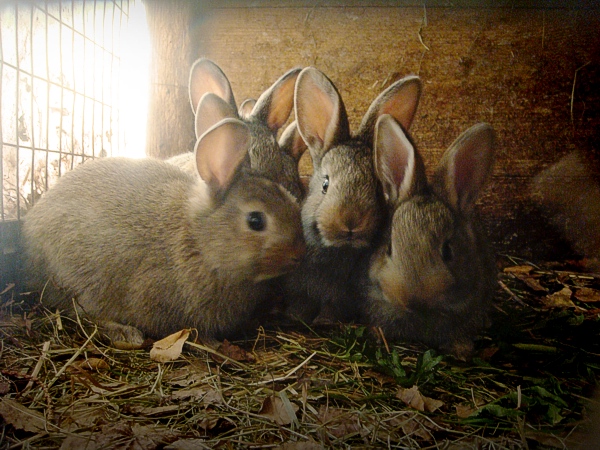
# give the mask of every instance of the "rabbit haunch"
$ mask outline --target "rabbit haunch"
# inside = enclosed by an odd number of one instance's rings
[[[363,294],[367,299],[364,319],[373,326],[381,327],[387,338],[419,341],[452,353],[459,357],[467,357],[472,349],[474,336],[487,325],[489,307],[494,290],[495,270],[493,254],[480,228],[474,213],[474,203],[491,172],[494,159],[494,132],[488,124],[478,124],[465,131],[445,152],[436,170],[432,183],[428,184],[422,159],[399,125],[391,116],[383,115],[377,123],[375,142],[375,168],[383,187],[392,216],[386,238],[371,258],[368,267],[363,267]]]
[[[220,68],[209,59],[201,58],[194,63],[190,71],[189,90],[191,107],[195,115],[195,127],[196,137],[200,138],[205,131],[220,121],[227,118],[239,118],[250,128],[252,138],[249,147],[249,165],[252,169],[282,185],[298,200],[302,199],[303,191],[298,171],[298,162],[306,148],[304,142],[296,137],[297,133],[294,123],[288,127],[278,142],[276,137],[279,129],[286,123],[292,111],[295,81],[301,69],[292,69],[283,75],[256,100],[247,99],[238,110],[229,80]],[[191,174],[195,171],[192,154],[185,153],[171,158],[166,161]]]
[[[309,67],[302,70],[296,82],[295,109],[298,131],[309,149],[314,169],[309,185],[309,190],[302,208],[303,229],[308,248],[307,255],[299,270],[284,279],[289,314],[310,322],[320,313],[319,321],[355,319],[359,305],[349,300],[355,297],[348,289],[348,281],[357,262],[366,255],[372,252],[386,219],[386,208],[381,189],[374,172],[372,142],[376,120],[383,113],[391,114],[408,130],[414,118],[421,93],[421,83],[417,76],[409,76],[397,81],[386,89],[373,101],[364,117],[357,133],[351,134],[345,106],[339,93],[329,78],[315,68]]]
[[[156,338],[183,328],[196,328],[201,336],[211,338],[229,336],[243,327],[266,291],[264,280],[278,276],[295,268],[305,251],[300,224],[300,212],[296,201],[280,185],[251,172],[237,170],[246,156],[250,137],[248,128],[239,120],[226,120],[208,131],[196,145],[197,176],[193,176],[161,161],[108,158],[88,162],[68,173],[35,205],[25,218],[23,232],[25,249],[34,287],[41,289],[48,278],[53,292],[45,293],[42,301],[52,307],[72,309],[71,298],[93,319],[106,326],[112,339],[141,341],[142,333]],[[131,332],[131,326],[143,332]]]

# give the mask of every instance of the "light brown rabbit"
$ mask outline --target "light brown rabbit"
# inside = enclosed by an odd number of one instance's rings
[[[23,228],[24,244],[34,287],[41,289],[48,278],[55,294],[63,291],[65,296],[44,295],[43,300],[51,308],[71,309],[71,297],[75,298],[82,310],[105,326],[111,339],[139,343],[144,335],[157,338],[187,327],[198,329],[199,336],[213,339],[231,336],[243,328],[266,291],[264,282],[296,268],[305,251],[297,202],[278,184],[251,171],[239,169],[246,156],[251,135],[247,125],[236,119],[226,119],[207,131],[196,144],[195,157],[198,178],[162,161],[109,158],[90,161],[66,174],[27,214]]]
[[[319,321],[341,320],[346,321],[356,319],[359,307],[352,299],[356,297],[349,287],[349,278],[357,261],[373,250],[386,219],[386,209],[381,189],[374,173],[372,143],[376,119],[383,113],[391,114],[408,130],[416,113],[421,91],[421,83],[418,77],[410,76],[393,83],[374,100],[364,117],[357,133],[351,134],[344,104],[334,84],[320,70],[310,67],[302,70],[296,82],[295,111],[298,130],[309,149],[314,169],[302,211],[303,230],[307,245],[307,256],[298,271],[282,279],[289,314],[309,323],[319,314]]]
[[[298,159],[303,154],[293,155],[281,149],[277,141],[278,130],[285,124],[289,117],[293,107],[294,85],[300,69],[293,69],[285,73],[256,100],[249,99],[242,103],[238,111],[229,81],[221,69],[209,59],[201,58],[194,63],[190,72],[189,90],[191,106],[195,114],[195,127],[196,137],[200,138],[205,131],[221,120],[227,118],[239,118],[250,128],[252,138],[249,150],[249,164],[251,168],[285,187],[298,201],[302,198],[303,192],[298,173]],[[194,173],[193,154],[185,153],[171,158],[167,162],[176,165],[186,171]],[[303,147],[296,147],[296,151],[303,151]]]
[[[494,159],[494,132],[489,124],[478,124],[465,131],[445,152],[435,172],[432,183],[428,184],[422,159],[398,123],[389,114],[378,118],[375,140],[375,169],[383,186],[386,199],[393,215],[386,237],[370,260],[369,267],[363,270],[369,280],[361,289],[368,299],[364,319],[373,326],[381,327],[386,338],[419,341],[465,359],[473,350],[473,338],[487,323],[489,309],[495,286],[495,267],[493,254],[481,230],[474,212],[475,201],[492,170]]]

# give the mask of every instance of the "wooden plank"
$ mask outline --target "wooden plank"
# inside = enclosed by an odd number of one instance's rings
[[[572,150],[582,152],[597,176],[600,120],[600,93],[598,86],[600,67],[600,15],[598,9],[431,8],[378,6],[314,7],[245,7],[237,5],[204,10],[193,22],[191,30],[195,56],[207,56],[217,62],[229,77],[237,99],[256,97],[285,71],[294,66],[316,66],[333,80],[345,101],[352,127],[356,127],[370,103],[380,91],[397,79],[411,73],[420,75],[426,87],[412,134],[430,170],[448,145],[464,130],[476,122],[487,121],[498,131],[498,160],[492,185],[481,199],[482,215],[499,251],[517,251],[523,256],[553,257],[564,255],[564,247],[557,236],[552,236],[529,195],[531,178]]]

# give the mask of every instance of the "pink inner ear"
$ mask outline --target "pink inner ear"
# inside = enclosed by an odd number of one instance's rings
[[[295,82],[295,78],[291,78],[275,89],[272,95],[270,109],[267,122],[268,126],[271,130],[275,131],[282,127],[289,117],[293,106]]]
[[[408,130],[412,124],[419,100],[419,84],[412,82],[403,86],[397,94],[392,96],[389,100],[384,103],[380,111],[380,115],[384,114],[388,114],[394,117],[402,126],[404,130]]]
[[[334,106],[329,96],[324,92],[319,89],[314,89],[300,102],[301,106],[297,119],[300,126],[304,129],[306,133],[317,138],[323,143],[326,137],[328,127],[332,119]]]

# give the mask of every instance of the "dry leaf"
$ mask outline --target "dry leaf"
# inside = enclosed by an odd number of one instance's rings
[[[111,369],[109,365],[105,360],[98,358],[89,358],[83,361],[80,361],[74,364],[75,365],[80,368],[86,370],[98,371]]]
[[[529,265],[520,265],[516,266],[508,267],[504,268],[504,273],[519,274],[529,274],[534,268],[533,266]]]
[[[296,418],[296,413],[299,409],[297,405],[288,402],[288,405],[291,405],[291,412],[290,409],[279,396],[270,396],[265,399],[258,414],[269,418],[279,425],[290,425]]]
[[[0,402],[0,415],[4,418],[5,422],[20,430],[33,433],[45,432],[46,430],[47,422],[43,415],[36,411],[32,410],[9,398],[3,398]]]
[[[467,418],[471,416],[472,414],[478,410],[477,408],[473,406],[473,404],[469,402],[470,403],[465,403],[456,405],[455,407],[456,413],[459,418]]]
[[[225,339],[222,344],[218,347],[217,351],[223,355],[228,357],[235,361],[246,362],[253,362],[255,359],[253,355],[247,352],[239,346],[232,344],[226,339]]]
[[[120,423],[108,424],[103,426],[100,432],[92,434],[88,433],[80,435],[70,435],[63,441],[60,450],[73,450],[85,448],[87,450],[114,449],[149,450],[163,447],[164,445],[175,441],[178,437],[173,431],[159,426],[144,426],[137,424],[131,425],[125,422],[118,422]]]
[[[181,405],[165,405],[167,406],[152,407],[134,406],[130,408],[130,412],[146,417],[153,417],[160,416],[171,413],[177,412],[181,409]]]
[[[432,442],[433,438],[432,434],[428,431],[418,419],[416,416],[412,420],[406,421],[402,424],[402,429],[405,435],[410,436],[416,436],[427,442]]]
[[[541,300],[545,307],[550,308],[559,307],[564,308],[577,307],[571,300],[572,291],[568,287],[564,287],[562,290],[546,296]]]
[[[411,407],[420,411],[434,412],[442,406],[443,402],[423,396],[419,391],[416,385],[409,389],[400,388],[395,396]]]
[[[548,289],[541,285],[537,279],[537,278],[533,277],[533,276],[516,273],[515,272],[515,277],[522,281],[530,288],[535,291],[540,292],[546,292],[549,290]]]
[[[591,288],[583,287],[576,290],[574,295],[576,299],[582,302],[589,303],[600,302],[600,291]]]
[[[329,433],[337,438],[342,438],[347,435],[359,432],[361,427],[355,411],[349,411],[333,407],[329,407],[322,405],[319,410],[318,417],[320,421]]]
[[[10,384],[7,382],[0,382],[0,395],[4,395],[10,392]]]
[[[181,354],[184,342],[186,341],[189,336],[191,329],[185,329],[170,335],[160,340],[155,342],[150,352],[150,358],[155,361],[163,363],[176,360]]]
[[[275,448],[278,450],[322,450],[325,448],[323,445],[313,441],[300,441],[296,442],[289,442]]]
[[[197,399],[201,399],[203,404],[207,405],[214,404],[219,404],[223,402],[222,395],[216,390],[211,388],[195,387],[194,388],[177,390],[172,392],[171,397],[172,400]]]

